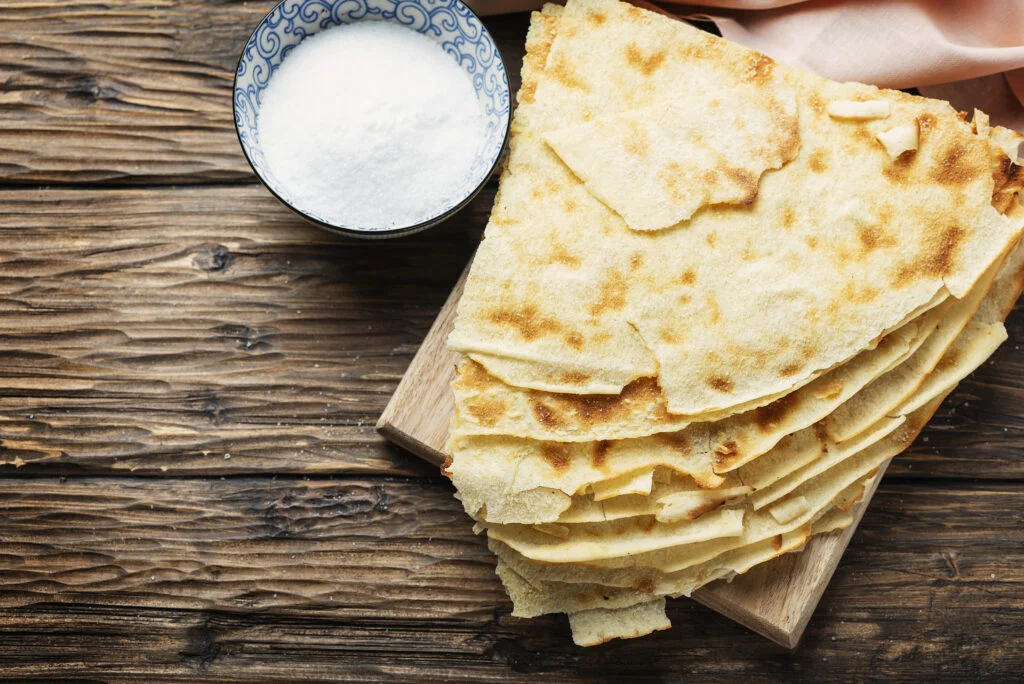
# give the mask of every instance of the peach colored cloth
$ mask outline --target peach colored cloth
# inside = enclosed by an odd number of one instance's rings
[[[927,95],[946,98],[962,109],[978,107],[990,112],[995,122],[1024,130],[1024,0],[702,0],[699,5],[677,1],[660,2],[683,16],[712,19],[725,37],[781,60],[837,80],[854,80],[895,88],[918,87]],[[539,8],[539,0],[471,0],[470,5],[485,14]]]

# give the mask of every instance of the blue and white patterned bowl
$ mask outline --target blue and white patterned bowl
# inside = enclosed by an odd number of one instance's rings
[[[475,14],[459,0],[283,0],[259,23],[240,56],[234,82],[233,107],[236,129],[244,154],[256,174],[272,193],[287,206],[314,223],[337,233],[366,238],[385,238],[414,233],[438,224],[468,204],[484,186],[499,161],[508,138],[510,115],[510,92],[505,68],[493,39]],[[260,145],[257,122],[262,94],[274,72],[291,50],[307,36],[332,27],[362,21],[385,21],[409,27],[435,40],[471,76],[486,122],[485,142],[471,170],[471,177],[478,180],[465,198],[441,210],[436,217],[414,225],[387,229],[366,229],[332,224],[307,209],[290,203],[267,165]]]

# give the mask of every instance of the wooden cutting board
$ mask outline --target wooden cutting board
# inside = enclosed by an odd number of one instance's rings
[[[715,582],[693,593],[694,599],[779,644],[789,648],[795,647],[833,574],[881,478],[880,476],[855,509],[854,523],[849,529],[814,537],[801,553],[788,554],[755,568],[731,582]],[[442,450],[454,408],[454,399],[449,386],[454,377],[458,354],[446,349],[446,338],[452,329],[457,305],[469,270],[468,265],[430,330],[377,424],[377,429],[383,436],[439,467],[445,457]]]

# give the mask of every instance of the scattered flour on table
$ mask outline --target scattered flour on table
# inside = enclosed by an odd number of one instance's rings
[[[278,181],[285,199],[333,224],[366,229],[401,227],[428,220],[465,197],[483,178],[470,178],[470,169],[483,144],[485,126],[482,111],[469,75],[435,41],[410,29],[385,22],[363,22],[329,29],[305,39],[286,56],[264,91],[259,112],[258,135],[269,168]]]

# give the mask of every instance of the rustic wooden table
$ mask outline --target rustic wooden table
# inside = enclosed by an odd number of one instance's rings
[[[229,90],[238,51],[271,2],[213,0],[0,2],[0,624],[0,678],[215,679],[399,680],[736,679],[851,680],[867,676],[966,679],[1019,677],[1024,655],[1024,368],[1017,345],[1024,342],[1024,315],[1010,318],[1011,341],[948,401],[914,448],[891,468],[797,652],[791,653],[687,600],[672,603],[673,631],[584,651],[572,646],[564,618],[514,620],[486,549],[438,472],[379,438],[372,427],[478,239],[493,197],[493,187],[450,223],[426,234],[383,244],[338,240],[297,220],[256,183],[236,145]],[[518,72],[526,17],[489,19],[512,72]]]

